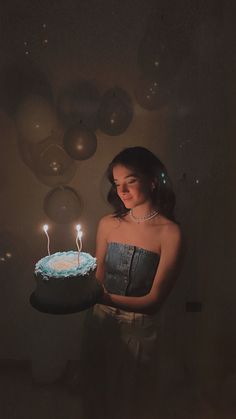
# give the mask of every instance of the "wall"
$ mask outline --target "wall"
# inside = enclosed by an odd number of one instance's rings
[[[78,162],[75,176],[69,183],[81,196],[84,206],[80,221],[84,230],[84,249],[94,255],[96,230],[99,218],[110,210],[104,198],[107,187],[103,177],[107,165],[114,155],[124,147],[139,145],[146,146],[159,156],[169,170],[177,197],[177,217],[181,223],[187,245],[186,260],[180,277],[164,308],[163,317],[163,336],[160,353],[164,374],[179,381],[183,376],[190,376],[201,384],[208,393],[215,389],[222,379],[235,372],[231,312],[228,307],[232,301],[234,282],[231,267],[233,263],[233,245],[231,199],[233,192],[232,173],[234,144],[230,152],[226,140],[233,135],[233,116],[227,111],[232,105],[229,98],[234,76],[225,72],[231,59],[227,47],[233,39],[227,11],[220,3],[207,2],[184,12],[183,21],[187,18],[195,25],[191,35],[192,53],[183,60],[175,77],[175,96],[156,111],[148,111],[137,103],[134,92],[140,73],[137,64],[137,49],[146,29],[149,14],[155,10],[156,2],[127,2],[125,7],[104,2],[98,11],[94,2],[87,6],[70,1],[67,6],[59,2],[58,9],[54,3],[44,11],[38,6],[34,12],[26,1],[20,6],[13,3],[5,9],[6,35],[1,52],[4,64],[24,60],[23,37],[18,26],[13,32],[11,16],[23,16],[22,32],[31,42],[31,61],[49,77],[55,100],[61,87],[81,77],[94,80],[101,94],[114,85],[123,87],[130,95],[134,104],[134,117],[129,127],[122,135],[111,137],[97,130],[98,149],[90,159]],[[1,276],[0,330],[1,336],[0,359],[33,359],[36,376],[43,378],[51,364],[51,370],[48,379],[56,376],[68,359],[78,359],[85,312],[67,316],[53,316],[37,312],[29,305],[29,297],[34,289],[33,268],[35,262],[46,253],[45,239],[40,228],[47,218],[43,210],[43,200],[50,188],[40,182],[22,160],[18,148],[18,134],[13,121],[2,105],[0,130],[1,146],[0,192],[1,200],[1,231],[9,231],[12,236],[10,245],[14,254],[15,265],[7,268]],[[58,225],[52,223],[52,249],[59,250],[76,248],[73,225]],[[42,49],[39,40],[43,37],[41,24],[47,22],[49,42],[48,49]],[[186,302],[201,302],[201,312],[186,311]],[[159,2],[167,21],[177,13],[170,5],[166,8]],[[181,2],[183,9],[189,3]]]

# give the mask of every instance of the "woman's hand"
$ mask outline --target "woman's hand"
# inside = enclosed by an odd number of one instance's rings
[[[103,289],[103,293],[99,296],[98,303],[102,304],[109,305],[110,299],[110,295],[106,289],[104,285],[104,284],[101,283],[102,289]]]

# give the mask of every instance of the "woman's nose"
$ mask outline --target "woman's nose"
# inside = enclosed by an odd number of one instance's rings
[[[121,191],[124,192],[128,191],[128,188],[126,184],[122,185],[121,186]]]

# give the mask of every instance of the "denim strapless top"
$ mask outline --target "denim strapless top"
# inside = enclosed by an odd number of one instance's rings
[[[104,283],[105,287],[109,293],[130,296],[142,296],[147,294],[151,289],[152,285],[160,259],[160,254],[132,245],[113,242],[109,242],[105,259],[105,274]]]

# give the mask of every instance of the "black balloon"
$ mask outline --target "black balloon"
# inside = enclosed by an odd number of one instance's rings
[[[161,2],[164,4],[158,6],[156,11],[154,11],[148,16],[145,34],[139,45],[137,59],[139,68],[143,76],[147,78],[158,78],[160,82],[170,80],[177,72],[184,60],[192,54],[191,37],[192,37],[193,19],[195,19],[195,11],[192,15],[193,8],[191,2],[187,1],[184,7],[179,7],[178,3],[172,5],[171,11],[167,2]]]
[[[169,49],[164,43],[166,42],[151,36],[147,36],[141,40],[138,51],[138,65],[143,75],[148,78],[158,78],[159,81],[165,81],[170,79],[172,75],[174,75],[176,71],[175,67],[175,63]]]
[[[122,134],[128,127],[133,117],[133,105],[130,97],[126,91],[118,87],[107,91],[102,98],[101,103],[99,114],[99,126],[102,131],[107,134],[113,136]]]
[[[2,68],[0,76],[0,88],[1,92],[0,101],[0,106],[10,115],[14,116],[19,105],[28,95],[38,95],[46,99],[52,104],[53,98],[52,89],[45,75],[40,71],[27,59],[24,62],[12,64]]]
[[[47,145],[37,157],[35,160],[36,165],[35,170],[38,173],[47,176],[60,176],[64,174],[67,170],[72,162],[68,155],[60,144],[52,144]]]
[[[57,125],[56,113],[51,103],[41,96],[36,95],[32,95],[24,99],[17,109],[16,118],[16,124],[19,134],[27,140],[28,142],[37,143],[42,141],[50,135],[55,129]]]
[[[44,210],[47,216],[56,223],[63,224],[74,222],[77,220],[80,215],[81,211],[81,202],[79,197],[77,193],[74,189],[67,186],[60,186],[50,191],[46,196],[44,202]]]
[[[59,131],[41,142],[36,144],[27,142],[21,137],[18,138],[18,146],[20,155],[24,163],[30,168],[37,178],[40,181],[48,186],[54,187],[66,184],[75,176],[77,166],[75,161],[68,156],[62,145],[62,133]]]
[[[0,233],[0,278],[3,279],[5,274],[19,273],[19,269],[22,274],[24,270],[29,262],[31,258],[30,252],[27,245],[23,239],[15,233],[8,230],[1,230]]]
[[[139,104],[145,109],[150,110],[156,110],[164,106],[169,102],[171,94],[171,88],[166,82],[166,84],[159,82],[157,78],[153,80],[142,78],[138,82],[135,92],[136,99]]]
[[[84,160],[89,158],[96,152],[97,146],[97,139],[95,134],[90,130],[80,123],[80,124],[75,125],[66,131],[63,141],[64,148],[68,154],[72,159],[79,160]]]
[[[15,244],[12,239],[13,238],[9,235],[10,234],[5,232],[1,232],[0,237],[0,270],[1,270],[12,264],[15,258]]]
[[[62,91],[63,92],[59,95],[58,104],[58,114],[60,119],[65,126],[69,127],[80,122],[92,130],[96,130],[98,127],[98,113],[100,102],[100,95],[96,87],[92,82],[88,81],[81,81],[76,84],[71,85]]]
[[[36,178],[42,183],[46,185],[54,188],[59,186],[66,185],[73,179],[76,173],[77,167],[75,162],[73,162],[67,169],[63,174],[55,176],[48,175],[44,175],[37,173],[35,173]]]

